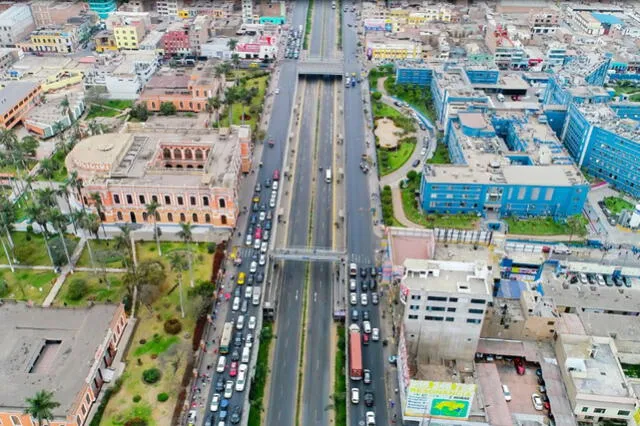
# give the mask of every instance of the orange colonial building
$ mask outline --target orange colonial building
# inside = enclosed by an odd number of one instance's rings
[[[200,70],[194,70],[191,74],[187,74],[184,69],[173,69],[165,73],[159,73],[150,79],[140,97],[141,101],[145,103],[149,111],[159,111],[162,103],[171,101],[178,111],[199,112],[206,112],[207,99],[221,93],[224,87],[224,76],[215,77],[213,66],[207,66]]]
[[[0,87],[0,128],[10,129],[22,121],[29,110],[40,101],[41,87],[39,83],[31,82],[10,82]]]
[[[223,131],[197,135],[147,134],[109,134],[92,136],[78,143],[66,158],[66,167],[69,172],[76,171],[84,183],[85,204],[92,205],[86,194],[96,192],[100,194],[103,204],[102,220],[107,223],[136,223],[153,222],[146,212],[146,206],[154,200],[158,205],[156,220],[160,224],[188,222],[198,225],[225,228],[235,227],[239,210],[237,205],[239,178],[243,165],[248,159],[244,158],[241,146],[250,144],[250,130],[246,127],[234,127],[230,133]]]
[[[44,390],[53,392],[53,400],[61,405],[52,411],[54,419],[46,424],[52,426],[81,426],[87,424],[90,411],[105,384],[114,380],[115,371],[111,366],[120,348],[119,344],[127,325],[127,317],[122,304],[97,304],[87,308],[42,308],[19,302],[4,301],[0,308],[0,333],[3,349],[0,353],[0,379],[3,384],[0,388],[0,425],[21,426],[36,426],[37,421],[24,413],[27,398],[33,398],[37,392]]]

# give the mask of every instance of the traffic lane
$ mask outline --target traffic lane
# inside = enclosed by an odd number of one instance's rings
[[[328,413],[326,408],[329,404],[330,386],[329,379],[330,359],[331,293],[331,267],[329,263],[312,263],[310,286],[309,315],[306,328],[307,337],[305,355],[303,422],[306,425],[328,425]],[[317,154],[317,164],[319,168],[311,173],[316,174],[314,207],[313,247],[331,247],[332,215],[332,184],[325,183],[323,171],[330,167],[332,155],[333,85],[322,82],[320,119],[318,125]]]
[[[324,35],[324,21],[326,10],[325,12],[326,1],[314,2],[311,31],[309,42],[309,52],[310,56],[320,56],[322,51]]]
[[[298,363],[299,359],[299,342],[301,330],[302,294],[304,290],[305,264],[300,262],[285,262],[283,266],[283,280],[280,290],[278,313],[276,346],[272,374],[268,418],[268,424],[288,426],[295,423]],[[310,195],[310,173],[295,173],[291,209],[288,219],[288,246],[305,246],[307,242]],[[297,153],[296,170],[309,170],[312,154],[310,144],[299,143]],[[303,117],[313,117],[317,87],[312,83],[306,85],[303,109]],[[301,141],[312,140],[312,120],[302,120],[299,136]]]

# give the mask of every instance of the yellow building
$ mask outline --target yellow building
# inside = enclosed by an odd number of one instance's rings
[[[137,50],[145,34],[145,27],[143,21],[133,21],[128,24],[115,25],[113,31],[117,49],[132,50]]]
[[[31,33],[30,41],[15,44],[24,51],[29,52],[73,53],[79,45],[77,27],[70,25],[66,25],[63,27],[37,30]]]
[[[375,41],[367,41],[367,52],[370,52],[371,59],[380,60],[416,59],[421,58],[422,52],[420,44],[409,41],[399,40],[390,40],[385,42]]]
[[[115,39],[114,34],[106,31],[102,31],[97,34],[93,38],[95,45],[95,52],[102,53],[106,51],[114,51],[118,50]]]
[[[424,24],[428,22],[434,21],[449,22],[451,21],[451,12],[449,9],[442,7],[444,8],[427,8],[420,12],[414,12],[409,14],[407,18],[407,23],[410,25],[419,25]]]

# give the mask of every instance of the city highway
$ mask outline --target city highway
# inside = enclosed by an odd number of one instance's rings
[[[374,188],[369,188],[367,175],[361,172],[359,168],[361,157],[365,150],[365,135],[362,94],[360,86],[345,90],[344,103],[344,113],[346,152],[346,195],[347,245],[351,260],[360,266],[372,266],[375,260],[374,251],[375,245],[370,198]],[[361,396],[365,390],[374,392],[375,407],[369,409],[362,403],[355,405],[350,403],[350,425],[357,426],[364,424],[365,412],[370,410],[375,411],[376,425],[388,425],[387,402],[384,379],[385,375],[385,363],[381,342],[373,342],[363,347],[363,367],[372,371],[372,385],[365,385],[361,382],[350,382],[359,386]],[[340,11],[343,15],[343,47],[345,72],[359,74],[361,69],[356,56],[358,39],[356,32],[357,24],[354,13],[350,11],[353,1],[345,1],[343,5],[348,7],[349,12]],[[378,307],[369,304],[372,327],[380,327],[380,315]],[[376,173],[374,168],[370,173]],[[358,285],[358,292],[362,291]],[[382,340],[388,336],[381,336]]]
[[[295,86],[290,83],[297,80],[296,61],[285,61],[280,64],[279,93],[273,103],[272,115],[267,132],[267,138],[272,138],[276,143],[273,148],[265,147],[263,151],[262,166],[258,171],[258,182],[262,183],[268,178],[272,177],[274,170],[281,170],[288,131],[290,114],[292,109]],[[295,2],[292,18],[291,28],[304,24],[306,14],[307,2]],[[223,393],[215,391],[215,383],[222,377],[224,381],[229,380],[229,357],[227,357],[227,367],[224,373],[213,375],[213,385],[207,399],[205,407],[207,411],[214,393]],[[229,404],[229,416],[235,406],[243,407],[245,392],[249,392],[250,386],[247,386],[244,392],[234,392]],[[248,311],[245,315],[245,324],[250,316],[257,316],[262,314],[261,307],[256,307],[249,303]],[[245,257],[244,263],[238,271],[248,273],[251,257]],[[234,321],[239,314],[230,310],[226,321]],[[262,193],[260,202],[268,204],[268,190]],[[244,340],[248,332],[246,327],[240,333]],[[242,415],[243,420],[249,413],[244,409]],[[219,410],[212,419],[218,421]],[[257,356],[257,352],[253,349],[251,357]],[[246,234],[246,229],[242,231],[242,236]],[[258,161],[254,159],[254,163],[257,167]],[[244,286],[240,286],[244,294]],[[249,205],[249,215],[251,210]],[[212,425],[217,423],[212,421]]]

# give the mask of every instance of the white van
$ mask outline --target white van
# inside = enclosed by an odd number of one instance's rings
[[[258,306],[260,303],[260,297],[261,289],[258,287],[257,287],[253,290],[252,301],[253,306]]]
[[[325,182],[327,183],[331,183],[332,179],[332,172],[330,168],[329,168],[325,170]]]
[[[216,371],[217,373],[221,373],[224,372],[226,364],[226,358],[224,355],[220,355],[218,361]]]
[[[241,359],[241,363],[249,363],[250,360],[251,348],[247,346],[246,345],[243,349]]]
[[[239,368],[238,375],[235,385],[235,391],[240,392],[244,391],[245,386],[246,382],[246,375],[248,367],[246,364],[241,364]]]

